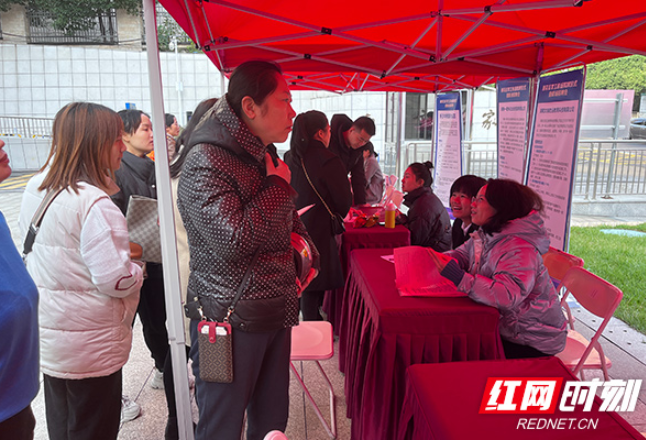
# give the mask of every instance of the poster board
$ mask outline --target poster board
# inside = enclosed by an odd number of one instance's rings
[[[433,186],[436,194],[445,206],[449,206],[450,188],[454,181],[462,175],[462,117],[460,93],[448,93],[436,95],[435,151],[435,157],[433,162],[435,167],[435,173]]]
[[[526,148],[528,136],[528,123],[531,83],[529,78],[514,79],[501,81],[497,83],[497,177],[511,179],[520,183],[524,182],[524,177],[526,162]]]
[[[573,182],[575,169],[585,74],[584,69],[573,71],[540,78],[531,134],[526,184],[535,190],[542,198],[545,206],[543,217],[552,246],[558,249],[567,251]]]

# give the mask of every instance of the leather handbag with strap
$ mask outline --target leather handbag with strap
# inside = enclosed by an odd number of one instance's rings
[[[229,320],[248,283],[254,266],[264,245],[264,242],[256,251],[244,275],[242,280],[222,322],[211,320],[205,317],[197,295],[192,303],[185,305],[185,311],[188,318],[201,320],[198,326],[198,344],[200,377],[204,382],[227,383],[232,383],[234,373],[233,369],[232,332]]]
[[[333,213],[325,201],[321,196],[312,182],[308,174],[302,157],[301,158],[301,164],[306,177],[310,185],[318,197],[321,201],[328,212],[330,216],[330,220],[331,230],[333,235],[337,235],[341,234],[345,232],[345,228],[343,220],[343,216]]]
[[[53,201],[63,190],[63,188],[57,188],[59,189],[48,191],[33,216],[23,245],[23,262],[26,262],[27,255],[32,251],[35,240],[40,228],[44,216],[47,210]]]

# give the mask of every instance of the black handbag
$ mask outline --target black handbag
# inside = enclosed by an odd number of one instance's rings
[[[302,157],[301,160],[301,164],[306,177],[310,185],[318,197],[321,201],[328,212],[330,216],[331,231],[333,235],[337,235],[341,234],[345,231],[345,227],[344,223],[343,218],[340,214],[336,214],[331,211],[327,204],[318,192],[310,179],[305,167],[304,162]]]
[[[186,316],[191,319],[199,319],[198,330],[198,350],[200,362],[200,377],[204,382],[230,383],[234,380],[232,340],[233,335],[229,320],[249,281],[254,266],[264,245],[264,242],[256,251],[244,275],[242,280],[222,322],[218,322],[207,318],[204,314],[198,296],[194,297],[193,301],[184,305]]]

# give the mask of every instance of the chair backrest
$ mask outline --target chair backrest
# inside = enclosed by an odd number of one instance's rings
[[[565,275],[571,267],[583,267],[584,263],[584,260],[578,257],[549,246],[549,251],[542,256],[544,264],[547,269],[550,276],[555,282],[555,285],[562,280]]]
[[[569,269],[563,278],[559,287],[563,287],[566,289],[561,301],[561,305],[565,304],[568,294],[572,294],[576,298],[580,305],[593,314],[606,320],[611,317],[621,301],[623,294],[620,289],[603,279],[580,267],[575,266]]]

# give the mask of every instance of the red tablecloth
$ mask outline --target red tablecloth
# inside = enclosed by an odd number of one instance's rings
[[[392,248],[410,245],[410,231],[404,226],[398,225],[393,229],[388,229],[383,226],[378,225],[371,228],[360,228],[354,229],[351,223],[345,223],[346,231],[342,234],[341,257],[342,268],[343,268],[346,280],[349,269],[350,252],[356,249],[375,248]],[[324,298],[323,310],[328,314],[328,321],[332,323],[335,334],[338,334],[339,328],[344,288],[327,291]]]
[[[594,439],[603,440],[644,439],[641,435],[620,416],[614,412],[598,412],[600,400],[596,399],[591,412],[582,412],[580,404],[576,406],[574,412],[562,412],[556,407],[554,414],[478,414],[488,377],[562,377],[568,380],[577,380],[557,357],[499,361],[483,361],[428,365],[413,365],[408,370],[406,396],[401,414],[398,440],[415,440],[516,439],[585,440]],[[576,419],[575,425],[582,419],[598,419],[597,429],[516,429],[521,417],[526,418],[534,417],[552,419]]]
[[[347,416],[352,418],[352,439],[391,440],[396,437],[399,415],[405,392],[405,369],[412,364],[505,358],[497,329],[499,316],[497,309],[478,304],[467,298],[436,298],[400,297],[395,285],[394,264],[383,260],[380,256],[392,253],[391,250],[376,249],[352,251],[350,273],[347,280],[341,319],[339,356],[340,370],[345,373],[345,391],[347,406]]]

